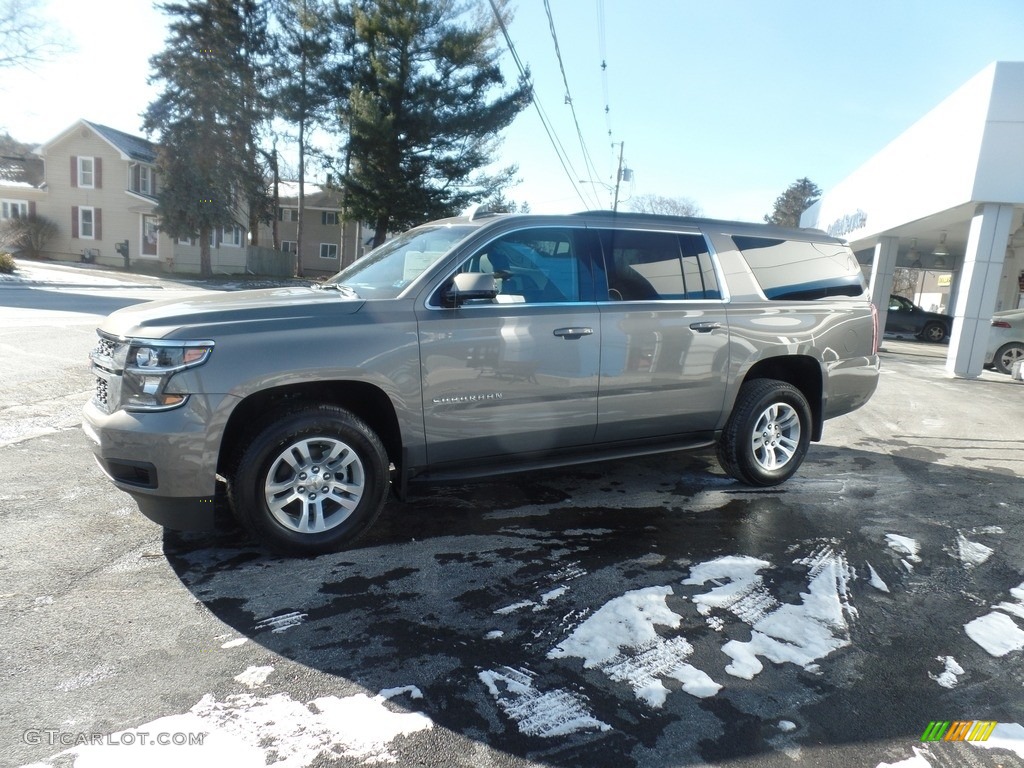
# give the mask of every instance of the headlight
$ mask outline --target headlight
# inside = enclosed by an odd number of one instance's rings
[[[183,404],[189,395],[166,392],[168,383],[174,374],[185,369],[201,365],[208,359],[214,344],[208,341],[174,341],[130,340],[125,361],[120,404],[127,410],[164,410]]]
[[[189,398],[187,393],[173,393],[166,391],[175,373],[204,364],[213,350],[213,341],[179,341],[121,338],[110,336],[101,332],[99,343],[90,356],[97,376],[97,394],[93,400],[108,413],[121,409],[139,411],[167,410],[183,404]]]

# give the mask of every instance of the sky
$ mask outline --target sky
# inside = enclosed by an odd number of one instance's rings
[[[531,106],[505,131],[497,166],[518,165],[518,182],[506,196],[540,214],[612,207],[620,153],[629,180],[619,183],[619,208],[625,210],[637,195],[660,195],[693,200],[707,216],[756,221],[771,211],[775,198],[799,178],[807,177],[826,192],[992,62],[1024,60],[1024,1],[1009,0],[860,0],[856,3],[803,0],[549,0],[550,23],[544,0],[512,0],[515,15],[508,32],[520,60],[530,69],[540,110]],[[0,126],[21,141],[45,143],[81,118],[141,135],[141,114],[157,92],[147,84],[150,57],[164,46],[165,20],[148,0],[39,0],[74,50],[51,65],[6,72],[0,85]],[[501,59],[510,83],[518,72],[511,54]]]

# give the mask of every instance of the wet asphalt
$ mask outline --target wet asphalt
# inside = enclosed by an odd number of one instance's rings
[[[392,714],[417,714],[431,726],[396,736],[375,752],[327,736],[318,755],[301,728],[283,733],[272,716],[255,729],[255,755],[283,765],[564,766],[816,765],[877,766],[919,756],[931,765],[1023,765],[1017,753],[964,743],[922,744],[920,735],[933,720],[983,720],[1024,724],[1024,650],[993,653],[965,629],[992,613],[1006,643],[1024,631],[1024,506],[1024,385],[989,372],[973,382],[946,378],[939,347],[888,339],[878,394],[864,409],[830,422],[797,476],[779,489],[751,490],[725,478],[712,456],[676,454],[455,485],[421,487],[409,502],[391,501],[374,530],[349,552],[292,561],[271,556],[236,533],[166,534],[143,518],[98,472],[68,403],[89,389],[85,360],[91,337],[85,317],[56,346],[63,356],[79,354],[83,368],[60,367],[60,387],[19,405],[13,387],[45,374],[0,378],[7,416],[31,408],[34,428],[0,446],[0,610],[0,765],[112,764],[98,753],[65,751],[68,736],[150,728],[157,719],[217,710],[205,723],[242,722],[259,706],[289,702],[322,726],[325,702],[373,695]],[[573,655],[591,630],[613,644],[611,656]],[[47,337],[47,330],[18,327],[0,337],[9,346]],[[189,762],[224,765],[210,745]],[[698,672],[718,686],[714,693],[689,686]],[[46,369],[47,354],[20,361]],[[123,744],[102,755],[127,758]]]

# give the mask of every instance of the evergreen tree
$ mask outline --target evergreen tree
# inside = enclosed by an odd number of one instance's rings
[[[333,49],[327,5],[321,0],[278,0],[275,6],[275,17],[278,28],[276,43],[278,53],[275,79],[280,85],[275,92],[274,98],[279,116],[295,127],[298,156],[297,176],[298,186],[298,215],[296,241],[297,246],[296,275],[303,276],[302,261],[305,212],[305,176],[310,132],[326,121],[332,101],[332,91],[329,67]]]
[[[239,202],[257,208],[264,185],[256,156],[258,126],[265,116],[265,106],[258,93],[263,83],[256,63],[265,46],[265,19],[259,0],[184,0],[159,6],[171,20],[165,50],[151,58],[151,82],[163,82],[163,91],[144,113],[144,130],[160,134],[156,164],[162,180],[157,193],[161,230],[173,237],[198,237],[200,246],[200,271],[203,276],[211,276],[210,240],[216,229],[246,222],[249,211],[240,210]]]
[[[776,199],[773,212],[764,217],[765,222],[788,227],[799,227],[800,218],[802,213],[820,198],[821,190],[811,181],[805,177],[791,184],[784,193]]]
[[[489,4],[474,5],[454,0],[348,0],[339,3],[338,21],[343,30],[344,64],[341,69],[348,136],[346,169],[343,178],[349,212],[374,226],[374,245],[384,242],[387,232],[456,213],[472,201],[486,198],[513,178],[515,167],[487,177],[480,170],[491,162],[499,134],[530,101],[530,84],[525,77],[508,91],[498,63],[500,51],[496,44],[499,26],[493,15],[470,16],[472,7],[492,12]]]

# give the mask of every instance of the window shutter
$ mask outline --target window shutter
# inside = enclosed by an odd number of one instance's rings
[[[70,183],[72,188],[78,187],[78,160],[77,156],[70,156]]]
[[[131,189],[135,192],[141,192],[141,166],[138,164],[133,164],[131,171]]]
[[[284,208],[279,206],[277,209],[277,217],[278,221],[283,221],[284,217],[283,212],[284,214]]]
[[[99,157],[94,157],[94,187],[99,190],[102,186],[102,159]]]
[[[29,201],[28,206],[28,211],[30,219],[36,217],[36,205],[35,201]]]
[[[150,195],[154,197],[157,195],[157,176],[155,167],[150,166]]]
[[[96,240],[102,240],[102,232],[101,225],[102,221],[101,214],[101,209],[95,207],[94,212],[94,236]]]
[[[323,211],[325,212],[321,212],[321,224],[325,226],[327,225],[327,212]]]
[[[79,210],[78,206],[72,206],[72,238],[79,238]]]

